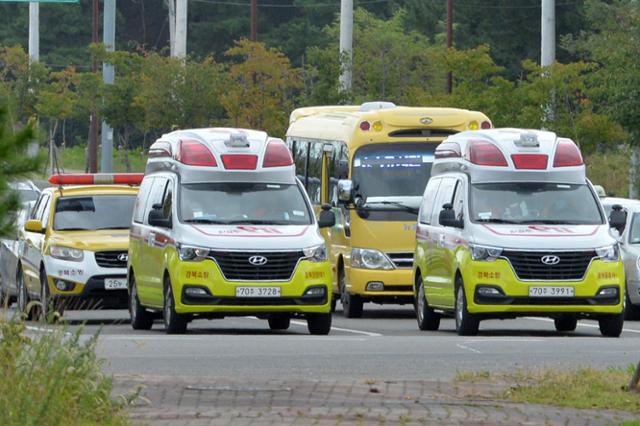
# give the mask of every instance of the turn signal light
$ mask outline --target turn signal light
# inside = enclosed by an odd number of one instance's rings
[[[583,165],[583,160],[579,149],[572,140],[568,139],[559,139],[556,149],[555,153],[553,167],[563,167],[578,166]]]
[[[81,185],[104,184],[118,184],[139,185],[144,177],[144,173],[122,173],[116,174],[100,173],[98,174],[54,174],[49,179],[49,183],[56,185]]]
[[[186,165],[216,167],[217,163],[211,151],[203,144],[194,140],[181,140],[178,153],[176,160]]]
[[[281,167],[293,165],[294,163],[293,159],[289,150],[285,143],[279,140],[273,140],[269,142],[265,151],[265,154],[263,162],[263,167]]]
[[[467,156],[470,162],[477,165],[488,166],[508,167],[506,159],[498,147],[491,142],[479,140],[469,142]]]

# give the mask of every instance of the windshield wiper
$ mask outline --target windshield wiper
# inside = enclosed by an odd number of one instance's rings
[[[583,225],[588,224],[588,223],[565,220],[537,219],[539,220],[528,220],[520,221],[517,223],[526,224],[544,224],[565,225]]]
[[[370,204],[394,205],[393,206],[399,207],[411,213],[417,214],[419,213],[419,209],[399,202],[391,201],[375,201]],[[365,207],[372,208],[370,207],[365,204]]]
[[[523,222],[514,221],[505,219],[495,218],[489,218],[483,219],[481,218],[476,220],[477,222],[488,223],[509,224],[520,224]]]
[[[293,223],[286,221],[268,220],[250,219],[243,219],[239,220],[235,220],[225,221],[221,223],[228,224],[238,224],[259,225],[288,225]]]
[[[94,229],[75,227],[70,227],[68,228],[62,228],[54,229],[57,231],[91,231]]]
[[[225,221],[222,221],[210,219],[200,218],[193,218],[191,219],[187,219],[182,222],[187,223],[191,223],[210,224],[229,224]]]

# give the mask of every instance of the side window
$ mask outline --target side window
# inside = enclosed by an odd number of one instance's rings
[[[39,210],[41,213],[41,206],[43,206],[45,202],[45,198],[49,196],[46,194],[42,194],[39,199],[31,210],[28,219],[31,220],[35,219],[39,217],[38,214]]]
[[[337,184],[339,179],[346,179],[348,176],[348,148],[344,143],[338,142],[332,142],[333,148],[332,155],[328,164],[329,182],[329,200],[333,206],[337,206],[338,204]]]
[[[431,223],[435,225],[439,225],[439,215],[443,205],[447,203],[452,203],[453,199],[455,186],[457,182],[457,179],[452,177],[444,177],[439,187],[435,203],[433,210],[431,219]]]
[[[324,142],[321,141],[317,142],[310,143],[309,153],[309,157],[307,173],[306,190],[313,204],[319,204],[321,197],[321,188],[322,166],[323,150]]]
[[[145,210],[144,217],[144,223],[147,223],[149,213],[155,204],[162,205],[164,195],[167,184],[167,179],[162,177],[158,177],[154,179]]]
[[[464,190],[465,186],[463,181],[458,179],[456,183],[454,200],[453,203],[453,208],[456,219],[462,219],[464,215]]]
[[[172,181],[168,180],[164,198],[162,205],[163,217],[167,219],[171,218],[172,208]]]
[[[423,224],[430,224],[432,212],[436,195],[442,179],[436,178],[438,179],[430,179],[425,190],[423,197],[419,214],[419,222]]]
[[[41,207],[41,211],[36,219],[40,219],[42,223],[43,228],[47,227],[50,215],[50,211],[51,197],[47,194],[44,199]]]
[[[155,178],[147,178],[142,181],[136,201],[134,208],[134,214],[133,218],[134,222],[139,223],[144,223],[144,215],[146,203]]]
[[[308,149],[309,143],[306,141],[294,140],[290,139],[288,143],[294,159],[296,174],[298,178],[304,185],[306,176],[307,166]]]

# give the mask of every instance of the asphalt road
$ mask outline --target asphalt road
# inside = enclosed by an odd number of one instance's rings
[[[100,330],[98,354],[106,360],[105,371],[118,375],[210,376],[250,382],[269,380],[452,380],[458,371],[499,371],[529,368],[553,367],[558,368],[627,366],[640,360],[640,322],[627,322],[621,338],[602,338],[596,322],[581,320],[575,332],[561,334],[556,332],[552,321],[539,318],[525,318],[514,320],[492,320],[481,323],[479,335],[474,337],[460,337],[454,332],[454,319],[443,319],[439,332],[422,332],[418,330],[411,306],[366,305],[363,319],[347,319],[343,317],[339,305],[333,319],[333,329],[329,336],[309,336],[305,321],[293,320],[289,331],[272,333],[265,322],[248,316],[209,321],[203,320],[191,322],[187,335],[165,335],[162,322],[156,322],[151,331],[135,331],[128,325],[128,311],[68,311],[65,316],[72,332],[79,326],[87,337]],[[52,327],[33,322],[28,324],[29,330],[35,334]]]

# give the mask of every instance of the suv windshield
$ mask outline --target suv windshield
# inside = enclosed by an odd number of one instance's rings
[[[588,224],[603,224],[604,220],[594,196],[587,184],[569,184],[525,182],[472,184],[470,191],[470,213],[472,221],[495,223],[557,224],[577,225]]]
[[[285,225],[307,225],[312,223],[309,209],[300,188],[294,184],[250,183],[232,182],[203,183],[181,184],[179,218],[181,222],[194,223],[227,224],[262,224]]]
[[[97,196],[86,196],[64,197],[58,198],[56,205],[53,225],[53,229],[58,231],[73,230],[127,229],[130,227],[134,204],[136,199],[136,195],[101,195]]]

